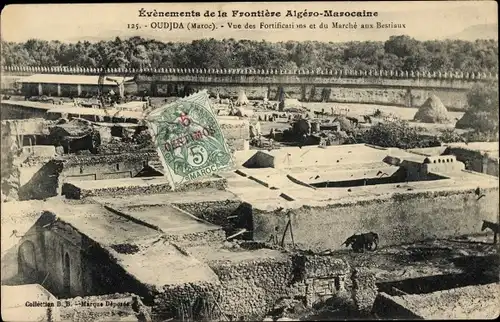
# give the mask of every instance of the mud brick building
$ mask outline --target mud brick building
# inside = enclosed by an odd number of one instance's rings
[[[252,215],[251,231],[253,240],[268,240],[278,226],[279,235],[285,235],[287,243],[291,242],[290,235],[284,231],[288,221],[292,224],[295,243],[306,248],[323,249],[339,249],[345,239],[355,233],[372,231],[379,234],[381,246],[412,242],[421,239],[481,232],[482,219],[497,222],[498,212],[498,177],[466,170],[464,164],[451,155],[427,156],[392,148],[388,149],[363,145],[344,145],[324,148],[315,147],[287,148],[270,151],[259,151],[246,162],[246,166],[226,175],[229,191],[234,193],[250,206]]]
[[[99,76],[89,75],[71,75],[49,74],[35,74],[16,80],[20,85],[22,94],[26,96],[33,96],[42,95],[53,96],[76,97],[91,95],[96,95],[100,91],[107,93],[111,91],[122,96],[127,93],[136,91],[137,86],[131,77],[105,77],[101,83],[99,81]]]
[[[197,317],[209,314],[213,317],[221,314],[236,317],[263,317],[278,300],[285,298],[301,298],[309,306],[345,290],[345,280],[348,276],[349,266],[340,259],[288,254],[253,243],[243,246],[225,242],[226,234],[222,228],[190,214],[181,208],[207,213],[231,214],[239,202],[225,191],[206,190],[196,195],[181,192],[122,199],[97,197],[89,198],[83,203],[60,199],[44,206],[31,220],[34,224],[22,231],[23,237],[11,236],[2,254],[2,283],[8,284],[17,279],[34,283],[43,283],[49,291],[59,298],[115,293],[136,293],[152,308],[152,314],[162,318],[178,317],[192,313]],[[216,313],[203,310],[203,305],[210,305],[215,301],[219,307]],[[188,312],[194,300],[199,305],[191,308],[195,313]]]

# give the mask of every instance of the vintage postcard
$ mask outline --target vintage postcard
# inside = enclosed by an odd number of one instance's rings
[[[499,317],[499,175],[498,2],[492,1],[297,2],[40,4],[8,5],[1,12],[1,316],[4,321],[278,321],[422,319],[493,319]]]

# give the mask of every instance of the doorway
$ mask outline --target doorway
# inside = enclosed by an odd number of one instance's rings
[[[71,289],[70,280],[71,282],[70,273],[70,259],[68,253],[65,253],[63,261],[63,291],[65,295],[69,297],[71,294]]]
[[[23,279],[26,284],[36,283],[38,279],[38,275],[37,264],[36,259],[35,248],[33,243],[29,241],[25,241],[20,245],[18,253],[18,265],[19,273]]]

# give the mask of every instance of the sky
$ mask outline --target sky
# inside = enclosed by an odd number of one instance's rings
[[[39,4],[9,5],[4,8],[1,15],[1,38],[6,41],[23,42],[29,39],[56,40],[65,42],[109,40],[117,37],[126,38],[134,36],[141,36],[162,41],[190,41],[202,38],[227,38],[275,41],[298,40],[310,40],[339,42],[372,40],[377,41],[387,40],[389,36],[405,34],[420,40],[442,39],[454,36],[473,26],[498,24],[497,1],[432,1],[408,2],[404,1],[390,2],[349,2],[281,2],[198,3],[84,4]],[[322,11],[326,9],[337,11],[351,11],[355,10],[378,11],[378,17],[364,18],[341,17],[275,18],[189,18],[139,17],[139,11],[142,7],[147,11],[199,11],[203,14],[207,10],[216,11],[220,10],[231,14],[232,10],[249,11],[265,10],[278,11],[285,15],[287,9],[302,11]],[[279,22],[286,23],[302,23],[308,25],[304,30],[279,30],[259,29],[260,21],[267,23]],[[377,22],[388,24],[405,24],[405,29],[360,29],[360,24],[365,23],[376,25]],[[183,23],[184,29],[170,30],[151,29],[151,24],[169,22]],[[216,30],[188,30],[186,25],[191,22],[213,24]],[[251,30],[235,30],[230,28],[228,23],[240,24],[244,27],[246,23],[257,24],[256,28]],[[357,23],[357,29],[344,29],[332,28],[332,22],[345,23]],[[128,29],[127,24],[141,25],[141,30]],[[328,25],[329,29],[318,29],[320,22]],[[308,28],[312,24],[317,24],[315,29]]]

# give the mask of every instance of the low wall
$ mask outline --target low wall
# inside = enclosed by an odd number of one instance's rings
[[[281,258],[255,259],[239,263],[209,263],[210,266],[218,276],[221,283],[221,308],[225,314],[239,318],[240,316],[255,319],[264,317],[268,312],[272,310],[275,302],[282,297],[288,297],[290,291],[289,287],[293,279],[292,262],[290,258],[285,256]]]
[[[427,238],[439,238],[456,235],[479,233],[481,229],[482,220],[497,221],[498,213],[498,188],[482,189],[485,197],[479,199],[473,190],[398,194],[388,198],[332,204],[326,207],[312,207],[304,206],[299,209],[294,210],[291,220],[295,244],[306,249],[317,249],[321,251],[327,249],[343,249],[342,243],[350,236],[356,233],[372,231],[378,233],[380,237],[380,246],[396,245],[404,243],[409,243]],[[279,227],[278,236],[281,238],[288,219],[286,212],[273,213],[254,210],[253,215],[254,239],[265,241],[274,233],[275,227]],[[286,236],[285,242],[290,243],[289,231]]]
[[[424,320],[424,318],[416,314],[410,310],[406,308],[402,302],[387,294],[381,291],[377,296],[373,305],[373,312],[377,317],[381,318],[385,318],[407,320]]]
[[[40,118],[46,118],[48,108],[39,108],[28,106],[24,106],[21,108],[16,104],[11,104],[4,102],[0,102],[0,119],[3,120],[21,119]],[[49,107],[50,107],[50,104],[45,104]]]
[[[83,199],[89,197],[97,197],[122,195],[123,196],[132,195],[155,194],[160,194],[172,191],[170,183],[163,177],[145,178],[141,178],[121,179],[95,180],[89,183],[88,180],[82,181],[78,180],[67,182],[63,184],[61,193],[70,199]],[[188,182],[182,186],[176,188],[176,191],[190,191],[205,188],[215,188],[223,191],[227,184],[224,178],[210,177]]]
[[[199,321],[205,318],[209,320],[218,320],[221,313],[214,302],[219,299],[219,292],[220,284],[213,282],[200,282],[196,283],[189,283],[178,285],[168,285],[159,290],[153,301],[152,315],[163,320],[171,318],[177,321]]]
[[[457,319],[494,319],[498,317],[500,310],[498,305],[500,288],[498,283],[492,283],[492,284],[468,286],[438,291],[426,294],[408,294],[397,296],[390,296],[384,295],[378,298],[377,308],[383,304],[387,304],[391,307],[397,308],[398,313],[408,313],[404,318],[416,317],[419,319],[434,319],[438,320]],[[382,318],[394,318],[394,316],[389,315]]]
[[[294,297],[304,298],[306,307],[310,308],[318,304],[324,303],[329,299],[340,294],[346,294],[351,285],[350,280],[350,267],[348,263],[342,259],[331,256],[309,255],[310,256],[299,255],[294,257],[294,264],[295,282],[292,288],[295,290]]]
[[[448,154],[455,155],[457,159],[465,164],[466,169],[473,171],[495,176],[499,177],[499,157],[489,156],[487,152],[485,153],[478,150],[474,150],[463,147],[448,147],[443,154]]]
[[[231,216],[234,215],[237,210],[241,205],[241,201],[237,200],[225,200],[223,201],[193,202],[179,203],[173,203],[173,205],[195,216],[211,223],[222,227],[225,229],[230,229],[234,225]]]
[[[241,317],[247,320],[258,320],[269,314],[280,314],[279,309],[283,309],[282,305],[288,302],[302,303],[303,308],[310,308],[340,294],[348,294],[350,267],[346,261],[337,257],[290,253],[281,253],[275,250],[258,249],[258,250],[246,250],[245,259],[233,259],[213,261],[208,262],[210,266],[218,276],[221,283],[221,299],[220,306],[225,315],[235,318]]]
[[[169,242],[174,243],[183,247],[196,246],[201,244],[204,245],[217,244],[225,240],[226,236],[225,232],[221,229],[214,229],[201,232],[188,233],[178,234],[170,234],[166,233],[163,238],[164,240]]]
[[[110,179],[131,178],[137,175],[145,166],[149,160],[153,160],[158,158],[156,152],[139,152],[135,153],[127,153],[111,155],[93,155],[89,156],[69,155],[54,159],[47,162],[31,164],[24,164],[19,169],[21,176],[20,181],[21,187],[19,196],[21,200],[34,199],[43,199],[49,197],[55,196],[61,193],[63,184],[69,180],[99,180]],[[43,148],[49,149],[54,147],[48,146]]]

